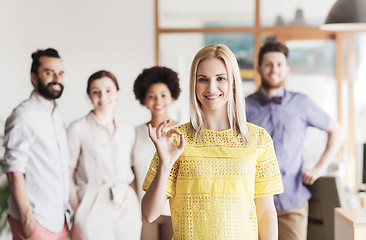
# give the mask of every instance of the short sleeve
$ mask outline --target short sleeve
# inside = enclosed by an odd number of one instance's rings
[[[26,117],[14,111],[9,117],[6,122],[5,129],[4,145],[5,149],[4,162],[4,173],[15,172],[20,172],[25,173],[29,157],[30,146],[33,138],[32,129],[29,125]]]
[[[283,192],[283,188],[279,166],[277,161],[273,144],[272,140],[269,134],[262,128],[259,132],[259,142],[258,146],[260,153],[256,166],[255,183],[255,197],[263,197],[278,194]]]
[[[306,98],[304,102],[306,102],[306,110],[307,122],[308,126],[314,127],[318,128],[322,130],[326,130],[330,124],[331,120],[330,116],[325,112],[313,101],[309,98],[310,97],[305,96]]]
[[[69,167],[75,169],[77,166],[81,150],[81,142],[77,132],[77,128],[75,124],[72,123],[68,128],[67,131],[68,144],[69,154]]]
[[[170,198],[174,197],[175,193],[176,185],[176,179],[179,166],[178,159],[174,164],[172,168],[169,176],[167,181],[167,185],[165,194]],[[155,176],[157,171],[157,167],[159,163],[159,159],[157,155],[157,153],[155,153],[144,181],[142,188],[145,191],[147,191],[151,184]]]

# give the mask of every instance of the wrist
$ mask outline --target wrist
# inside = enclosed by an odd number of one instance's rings
[[[33,212],[29,209],[28,209],[22,214],[20,214],[20,216],[22,224],[24,224],[30,221],[33,217]]]
[[[324,172],[326,168],[325,164],[318,164],[315,166],[315,170],[316,168],[319,173],[323,173]]]
[[[159,165],[157,167],[157,173],[161,174],[162,175],[169,175],[171,170],[172,166],[171,166],[167,164],[163,164],[159,163]]]

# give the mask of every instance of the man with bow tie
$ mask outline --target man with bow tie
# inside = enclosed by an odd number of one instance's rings
[[[307,188],[303,185],[312,185],[315,181],[323,172],[334,158],[342,143],[342,132],[341,125],[336,121],[332,119],[308,97],[301,93],[289,91],[284,88],[284,83],[289,73],[289,68],[287,60],[288,54],[288,48],[280,42],[267,42],[260,49],[258,60],[258,71],[261,77],[262,82],[259,90],[246,98],[246,108],[248,121],[262,127],[268,131],[273,140],[277,157],[279,163],[284,189],[282,194],[274,196],[274,201],[277,209],[279,233],[279,240],[306,240],[308,212],[308,201],[311,195]],[[324,152],[316,165],[313,169],[307,170],[303,170],[303,148],[305,137],[307,127],[314,127],[326,131],[328,135],[328,141]]]

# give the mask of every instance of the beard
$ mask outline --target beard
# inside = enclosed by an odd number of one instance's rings
[[[284,80],[283,80],[279,82],[274,83],[269,80],[268,80],[263,76],[261,74],[261,81],[262,79],[261,86],[262,88],[266,90],[274,89],[279,88],[283,86],[284,86]]]
[[[44,97],[48,99],[54,100],[59,98],[62,94],[64,86],[62,84],[58,83],[51,82],[46,85],[43,84],[37,76],[38,85],[37,89],[40,94]],[[61,89],[62,90],[54,91],[56,90],[52,90],[52,85],[59,85]]]

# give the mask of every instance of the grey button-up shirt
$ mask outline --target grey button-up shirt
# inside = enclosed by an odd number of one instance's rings
[[[325,131],[332,119],[309,98],[304,94],[288,91],[284,89],[276,96],[282,96],[282,103],[280,104],[273,102],[262,106],[260,102],[263,97],[267,97],[260,90],[246,98],[246,109],[248,121],[266,129],[273,139],[276,155],[279,163],[284,189],[284,193],[274,196],[274,201],[277,209],[286,210],[298,207],[308,201],[311,195],[307,188],[302,184],[302,170],[304,161],[303,156],[303,148],[307,127],[315,127]]]
[[[4,172],[19,172],[24,173],[27,193],[36,221],[52,232],[60,232],[64,225],[69,193],[68,174],[68,152],[65,126],[57,109],[53,103],[33,92],[28,100],[25,101],[15,108],[7,120],[5,127],[5,139],[4,143],[5,151],[5,163]],[[9,214],[16,219],[20,219],[19,212],[12,196],[9,200]]]

